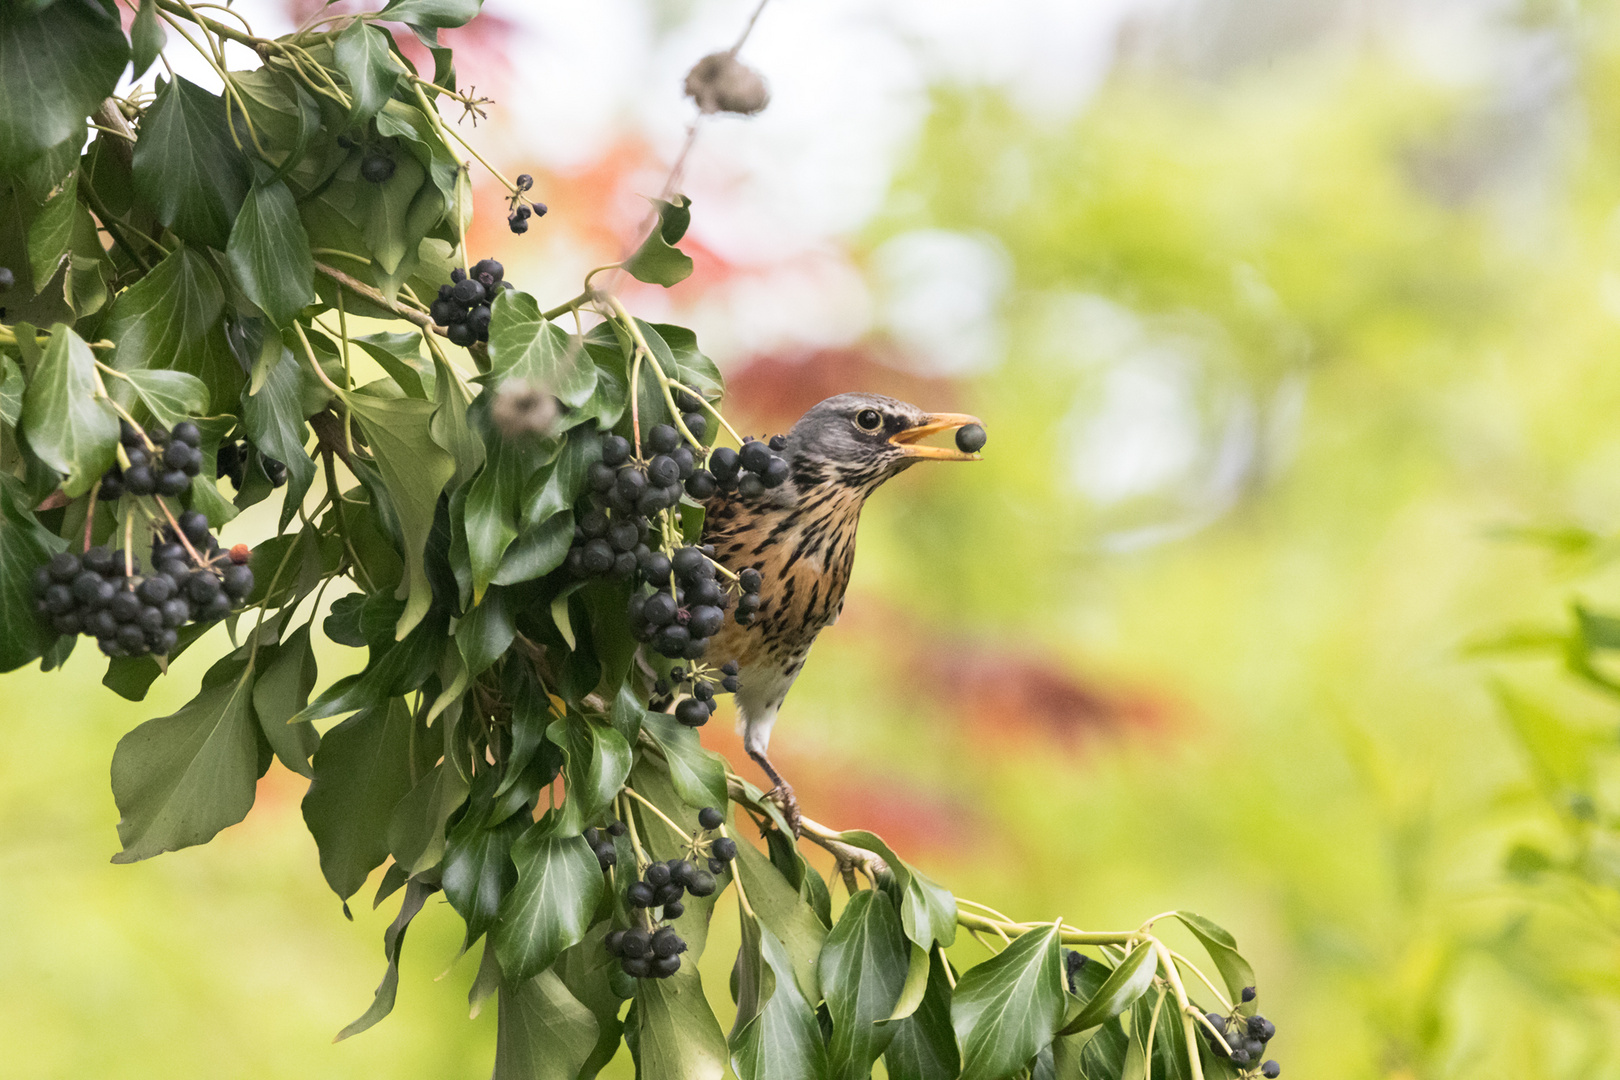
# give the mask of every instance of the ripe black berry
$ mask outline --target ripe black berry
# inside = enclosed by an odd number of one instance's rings
[[[663,915],[666,920],[672,921],[681,917],[684,913],[684,906],[680,901],[676,900],[667,903],[663,905]]]
[[[659,424],[652,427],[648,432],[646,442],[651,451],[656,454],[669,454],[678,448],[681,444],[681,438],[678,432],[672,425],[664,424]]]
[[[722,813],[714,807],[704,807],[699,811],[698,818],[699,825],[705,829],[716,829],[722,824],[724,819]]]
[[[644,880],[655,888],[665,886],[670,880],[670,874],[669,867],[663,863],[654,863],[648,867],[644,875]]]
[[[689,727],[697,727],[706,724],[710,716],[710,711],[708,705],[694,698],[685,698],[676,707],[675,715],[678,722]]]
[[[635,882],[628,887],[626,895],[627,900],[633,907],[651,907],[654,902],[654,888],[644,882]]]
[[[1261,1075],[1268,1080],[1275,1080],[1280,1074],[1280,1064],[1274,1060],[1267,1060],[1261,1067]]]
[[[620,943],[620,950],[623,956],[633,958],[642,957],[646,955],[650,949],[651,943],[651,935],[644,929],[637,927],[626,931]]]
[[[707,871],[695,869],[687,876],[686,888],[694,897],[707,897],[715,891],[717,884],[714,876]]]
[[[1257,995],[1257,988],[1253,986],[1243,987],[1241,994],[1241,1001],[1245,1003],[1254,1001]]]
[[[731,862],[737,854],[737,847],[734,841],[727,837],[720,837],[713,842],[711,849],[715,858],[723,862]]]
[[[987,436],[983,426],[976,424],[969,424],[958,429],[955,435],[955,442],[958,450],[964,453],[978,453],[986,443]]]

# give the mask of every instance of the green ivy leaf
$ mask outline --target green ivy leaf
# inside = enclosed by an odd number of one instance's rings
[[[512,980],[523,981],[549,968],[562,952],[582,939],[605,892],[604,877],[596,856],[580,834],[558,835],[555,821],[543,821],[529,827],[512,847],[512,859],[517,868],[517,881],[504,898],[492,936],[502,971]]]
[[[951,1018],[962,1063],[961,1080],[1003,1080],[1013,1074],[1050,1043],[1062,1019],[1066,994],[1057,926],[1026,932],[996,956],[967,971],[958,982],[952,1001]]]
[[[717,1020],[706,999],[697,967],[687,956],[676,974],[666,979],[638,979],[634,1011],[636,1021],[634,1051],[639,1076],[645,1080],[717,1080],[724,1075],[728,1047]]]
[[[527,980],[502,978],[499,1002],[495,1066],[492,1080],[575,1080],[595,1048],[598,1036],[598,1018],[571,993],[555,972],[544,971]]]
[[[388,832],[394,806],[412,790],[411,733],[414,720],[403,698],[393,697],[385,703],[360,712],[324,734],[312,760],[314,780],[302,802],[303,817],[318,846],[322,873],[339,898],[345,900],[359,891],[367,876],[389,856]]]
[[[596,387],[597,369],[581,342],[571,337],[560,327],[543,319],[537,302],[531,295],[518,291],[502,291],[492,305],[489,340],[490,372],[488,382],[495,386],[509,379],[525,380],[541,388],[569,406],[582,407],[589,401]]]
[[[207,411],[208,390],[201,380],[185,372],[152,368],[137,368],[125,373],[125,379],[156,422],[167,429],[185,419],[200,417]]]
[[[1242,990],[1257,983],[1253,969],[1238,951],[1235,939],[1228,931],[1206,918],[1188,911],[1177,911],[1172,914],[1196,936],[1220,972],[1233,1001],[1239,1000]]]
[[[1062,1034],[1072,1034],[1103,1023],[1124,1011],[1151,986],[1157,963],[1156,954],[1150,942],[1142,942],[1132,949],[1088,1000],[1075,1008],[1074,1013],[1063,1026]]]
[[[115,461],[119,427],[116,415],[104,401],[97,400],[100,383],[91,349],[70,327],[56,323],[23,399],[20,431],[41,461],[66,477],[63,488],[70,497],[85,493]]]
[[[334,60],[338,69],[348,81],[352,104],[348,120],[351,126],[363,125],[378,112],[392,95],[402,71],[390,51],[388,37],[381,31],[357,18],[337,36],[334,49]]]
[[[689,277],[695,267],[691,258],[673,246],[683,237],[690,220],[690,200],[677,194],[671,201],[652,199],[659,218],[659,227],[653,230],[632,256],[623,263],[623,269],[640,281],[670,287]]]
[[[228,657],[211,669],[201,692],[175,714],[143,723],[120,739],[112,760],[112,790],[121,815],[118,831],[123,850],[112,858],[115,863],[130,863],[168,851],[207,842],[220,830],[241,821],[252,807],[259,770],[259,733],[252,709],[252,672],[243,661]]]
[[[302,376],[296,360],[278,341],[272,341],[270,347],[280,355],[269,367],[257,392],[249,393],[245,386],[240,401],[243,425],[250,440],[265,454],[284,463],[288,472],[288,480],[279,527],[286,527],[313,481],[316,468],[304,446],[308,436],[302,401]]]
[[[430,388],[434,386],[435,376],[433,363],[422,360],[421,351],[422,336],[418,333],[401,333],[380,332],[351,337],[351,344],[359,347],[374,359],[402,389],[406,396],[426,400],[431,397]]]
[[[376,990],[373,1003],[363,1015],[339,1032],[333,1041],[340,1041],[366,1030],[388,1015],[395,1003],[399,974],[399,963],[405,933],[410,923],[421,910],[427,900],[439,887],[435,884],[420,878],[413,878],[406,883],[400,911],[385,932],[384,941],[388,966],[383,979]]]
[[[820,1001],[822,997],[822,981],[820,973],[821,952],[829,932],[797,890],[769,860],[750,844],[740,842],[732,870],[741,880],[757,918],[783,945],[792,961],[792,970],[805,1000]],[[661,714],[648,714],[648,720]]]
[[[717,399],[723,394],[724,385],[722,376],[714,362],[698,348],[695,333],[688,328],[669,324],[652,324],[652,328],[667,345],[678,371],[677,379],[687,387],[712,400]],[[709,436],[716,433],[718,426],[709,416]]]
[[[510,816],[492,826],[488,822],[495,808],[488,793],[493,783],[480,790],[477,781],[465,815],[452,829],[447,839],[441,874],[447,898],[466,923],[464,949],[469,947],[487,930],[494,926],[504,897],[517,881],[517,872],[510,854],[515,842],[528,824],[526,815]]]
[[[902,902],[901,911],[902,924],[909,939],[923,948],[931,948],[935,942],[948,947],[954,942],[956,931],[956,905],[952,895],[912,866],[902,860],[876,835],[863,830],[850,830],[841,835],[851,845],[875,852],[883,857],[894,876]]]
[[[58,3],[34,11],[22,4],[0,4],[0,172],[12,172],[77,135],[81,140],[85,117],[113,92],[130,54],[116,14],[93,3]],[[75,157],[80,144],[72,146]]]
[[[245,380],[241,368],[227,344],[223,322],[224,292],[205,255],[182,245],[113,301],[99,332],[117,344],[110,364],[124,373],[143,368],[179,370],[198,377],[209,389],[209,410],[229,408],[236,400]],[[133,391],[119,385],[122,380],[112,380],[107,392],[126,408],[134,400]]]
[[[308,239],[291,192],[280,179],[252,186],[243,199],[226,247],[227,262],[244,294],[277,326],[288,326],[304,308],[317,300],[313,285],[314,267]]]
[[[890,1080],[955,1080],[961,1070],[950,1014],[952,992],[942,954],[936,949],[929,953],[926,990],[915,1012],[893,1024],[894,1035],[883,1057]]]
[[[162,85],[142,121],[134,151],[133,178],[137,193],[153,208],[159,221],[187,241],[224,249],[252,182],[251,164],[232,139],[224,100],[179,76]]]
[[[653,738],[663,752],[668,764],[671,781],[677,793],[690,805],[695,807],[727,805],[724,761],[704,748],[695,730],[683,726],[667,713],[647,712],[642,728]]]
[[[9,357],[0,356],[0,422],[15,427],[21,414],[23,397],[26,387],[26,383],[16,362]]]
[[[34,282],[38,285],[43,285],[51,280],[72,246],[76,212],[80,209],[77,200],[77,174],[76,170],[46,202],[28,228],[27,245],[29,263]]]
[[[436,28],[452,28],[464,25],[479,13],[483,0],[392,0],[372,18],[383,21],[398,21],[415,27]]]
[[[509,608],[503,589],[497,588],[487,593],[481,602],[465,615],[457,626],[455,637],[470,678],[475,677],[493,665],[509,648],[516,635],[515,612]]]
[[[1126,1061],[1130,1040],[1119,1023],[1107,1023],[1085,1044],[1080,1056],[1080,1072],[1084,1080],[1118,1080],[1125,1075]],[[1063,1039],[1059,1043],[1066,1043],[1071,1040]]]
[[[322,739],[309,722],[289,723],[292,717],[304,708],[317,678],[317,668],[307,625],[298,629],[281,645],[261,650],[258,662],[261,673],[255,684],[252,698],[255,713],[265,738],[282,764],[292,771],[313,780],[315,774],[308,760]]]
[[[139,79],[155,61],[166,45],[167,37],[166,32],[157,17],[157,0],[140,0],[140,4],[130,29],[132,52],[131,79]]]
[[[624,1001],[612,990],[612,974],[619,970],[619,960],[606,951],[603,941],[612,924],[605,921],[596,924],[580,943],[564,951],[553,968],[573,995],[594,1014],[598,1027],[597,1043],[577,1074],[581,1080],[591,1080],[616,1054],[620,1046],[624,1025],[619,1016]]]
[[[861,1080],[871,1075],[872,1066],[895,1034],[892,1028],[878,1025],[892,1014],[908,974],[909,949],[896,910],[886,894],[875,889],[856,893],[826,939],[820,957],[821,982],[834,1027],[829,1046],[830,1075],[838,1080]]]
[[[739,991],[737,1019],[729,1040],[732,1064],[740,1080],[823,1080],[830,1075],[827,1052],[814,1008],[799,989],[793,974],[792,961],[782,943],[755,919],[742,918],[742,943],[737,962]]]
[[[395,806],[388,829],[388,847],[396,862],[411,874],[420,873],[437,864],[442,858],[446,846],[445,826],[452,815],[466,801],[470,785],[454,765],[447,761],[439,761]]]
[[[11,671],[40,656],[56,637],[32,615],[34,598],[32,580],[35,570],[67,544],[40,526],[8,480],[0,480],[0,609],[8,614],[0,622],[0,671]]]
[[[610,726],[593,722],[577,714],[571,714],[549,725],[547,738],[566,753],[565,777],[567,794],[563,810],[568,827],[582,829],[608,809],[629,775],[632,763],[632,749],[621,734]]]
[[[351,411],[363,430],[400,524],[407,575],[407,604],[396,625],[395,638],[403,638],[426,616],[433,594],[423,559],[440,492],[456,471],[454,458],[432,440],[429,428],[436,407],[433,403],[409,398],[388,399],[357,393],[345,395]]]

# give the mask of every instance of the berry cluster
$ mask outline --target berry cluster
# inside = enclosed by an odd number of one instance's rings
[[[617,854],[613,839],[625,834],[627,828],[621,821],[613,820],[602,830],[592,827],[585,830],[583,836],[597,857],[601,869],[605,872],[617,863]]]
[[[124,552],[97,545],[79,555],[63,552],[35,571],[33,583],[36,611],[58,634],[85,634],[96,638],[103,653],[112,657],[168,654],[178,643],[178,629],[189,622],[210,623],[224,618],[253,591],[254,580],[245,546],[222,553],[211,534],[205,516],[189,510],[179,517],[180,534],[169,527],[154,537],[147,574],[135,575],[133,558]]]
[[[692,858],[707,858],[707,871],[686,857],[648,864],[638,881],[631,883],[625,897],[645,925],[609,932],[604,943],[609,954],[619,958],[623,974],[635,978],[667,978],[680,970],[680,954],[686,951],[686,944],[668,923],[684,915],[683,895],[689,894],[700,898],[712,895],[718,887],[716,877],[737,854],[736,844],[728,837],[711,835],[723,825],[723,814],[713,807],[704,807],[699,814],[700,831],[694,834],[688,847]]]
[[[245,481],[251,446],[244,440],[230,440],[222,443],[218,449],[216,461],[216,478],[229,478],[234,490],[240,491]],[[285,486],[288,474],[286,465],[280,461],[261,455],[260,464],[274,488]]]
[[[510,197],[508,221],[511,232],[515,234],[522,234],[528,231],[531,217],[545,216],[548,207],[542,203],[536,203],[526,198],[522,193],[531,189],[533,185],[532,175],[524,173],[516,177],[515,184],[517,191]]]
[[[451,271],[451,283],[441,285],[437,297],[428,308],[435,324],[448,327],[447,335],[451,343],[465,347],[480,341],[487,342],[491,313],[491,305],[499,291],[513,289],[511,283],[503,281],[504,268],[499,262],[486,258],[475,264],[470,272],[457,268]]]
[[[716,710],[715,696],[719,692],[736,693],[739,687],[739,667],[736,661],[728,661],[717,670],[697,663],[689,670],[681,666],[671,667],[668,678],[658,678],[654,688],[654,699],[662,699],[664,709],[673,694],[685,694],[674,709],[677,721],[688,727],[704,726]]]
[[[99,499],[115,501],[125,493],[136,496],[155,495],[179,496],[189,489],[191,479],[200,473],[203,462],[200,429],[191,421],[180,421],[169,433],[159,430],[143,431],[121,420],[119,463],[114,465],[100,480]]]
[[[1242,1016],[1234,1011],[1230,1016],[1210,1011],[1205,1016],[1210,1024],[1224,1036],[1224,1044],[1205,1028],[1204,1034],[1211,1048],[1218,1056],[1229,1057],[1232,1062],[1242,1068],[1245,1076],[1259,1076],[1269,1080],[1274,1080],[1280,1075],[1281,1067],[1275,1060],[1268,1060],[1261,1064],[1255,1065],[1263,1054],[1267,1043],[1276,1035],[1275,1025],[1261,1015]],[[1245,987],[1241,996],[1243,1003],[1252,1002],[1256,996],[1255,987]]]
[[[746,499],[758,498],[768,489],[779,487],[789,478],[791,471],[788,461],[781,453],[786,447],[786,439],[778,434],[765,443],[746,436],[740,450],[733,451],[728,448],[718,448],[711,453],[708,465],[719,491],[735,490]]]

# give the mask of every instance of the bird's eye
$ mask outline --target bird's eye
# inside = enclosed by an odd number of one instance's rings
[[[861,429],[869,432],[876,431],[882,426],[882,416],[875,410],[867,409],[859,412],[855,418],[857,424]]]

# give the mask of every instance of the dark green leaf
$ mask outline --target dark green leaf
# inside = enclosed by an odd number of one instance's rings
[[[1013,1074],[1050,1043],[1062,1019],[1066,995],[1057,927],[1053,926],[1023,934],[998,955],[967,971],[959,980],[952,1000],[951,1019],[962,1063],[961,1080],[1000,1080]]]
[[[258,391],[250,394],[245,389],[241,397],[242,422],[249,438],[262,453],[287,465],[287,492],[280,518],[280,527],[285,528],[314,480],[316,466],[304,448],[308,433],[302,406],[300,368],[293,356],[276,341],[269,346],[280,353],[280,357],[271,364]]]
[[[883,1058],[890,1080],[955,1080],[961,1070],[951,1022],[950,1012],[952,992],[942,955],[936,948],[929,955],[926,991],[914,1013],[893,1024],[894,1034]]]
[[[1253,969],[1238,951],[1235,940],[1229,932],[1211,921],[1191,912],[1178,911],[1173,914],[1197,937],[1222,975],[1229,994],[1234,1001],[1238,1000],[1244,988],[1256,985],[1257,981]]]
[[[381,705],[363,710],[325,734],[313,759],[314,779],[302,803],[304,819],[318,846],[322,873],[339,897],[345,900],[359,890],[370,872],[382,864],[389,854],[388,831],[394,807],[412,788],[410,750],[413,719],[403,699],[395,697]]]
[[[571,406],[584,406],[596,388],[597,369],[580,341],[573,338],[555,324],[543,319],[537,301],[526,292],[504,291],[497,296],[492,308],[489,343],[491,370],[489,381],[494,386],[512,378],[527,381]]]
[[[406,23],[416,27],[435,28],[450,28],[462,26],[474,18],[481,8],[482,0],[391,0],[374,18],[381,20]]]
[[[574,997],[562,980],[553,971],[543,971],[526,981],[504,977],[501,984],[493,1080],[575,1080],[597,1044],[598,1026],[596,1015]]]
[[[738,995],[737,1021],[729,1040],[732,1063],[740,1080],[820,1080],[829,1076],[827,1052],[813,1005],[801,993],[794,977],[792,961],[782,943],[754,919],[743,918],[743,946],[738,958],[739,982],[744,988]]]
[[[503,898],[516,882],[517,874],[511,856],[512,845],[528,825],[526,814],[510,817],[491,827],[487,823],[493,807],[486,794],[481,799],[476,785],[466,814],[452,829],[447,839],[442,875],[446,896],[466,923],[465,949],[495,924]]]
[[[1125,1010],[1151,986],[1157,963],[1157,956],[1150,942],[1143,942],[1133,948],[1089,999],[1082,1005],[1076,1007],[1074,1014],[1063,1026],[1064,1034],[1072,1034],[1103,1023]]]
[[[228,409],[236,401],[244,380],[242,369],[228,347],[222,320],[224,294],[218,279],[204,255],[182,245],[113,301],[99,333],[117,344],[111,364],[125,373],[138,368],[169,369],[186,372],[201,379],[209,390],[210,409]],[[127,408],[135,395],[113,378],[107,392]]]
[[[248,159],[233,141],[224,100],[179,76],[162,86],[142,121],[134,153],[133,177],[136,190],[154,210],[159,220],[188,242],[224,249],[253,179]]]
[[[341,32],[335,41],[334,58],[336,66],[348,81],[352,105],[348,120],[350,126],[365,124],[379,111],[392,94],[402,71],[390,51],[388,38],[383,32],[361,20],[357,19]]]
[[[316,661],[311,646],[308,625],[301,627],[279,646],[260,652],[260,674],[253,689],[253,707],[264,735],[279,759],[289,769],[313,780],[315,774],[309,763],[309,758],[321,741],[312,724],[287,722],[304,708],[317,677]]]
[[[397,864],[410,873],[419,873],[437,864],[443,856],[446,842],[445,827],[450,817],[466,800],[470,786],[458,769],[448,761],[439,761],[395,806],[388,829],[388,847]]]
[[[115,88],[130,53],[116,14],[91,3],[58,3],[34,12],[19,4],[0,5],[0,172],[11,172],[82,132],[85,119]]]
[[[485,463],[486,451],[484,440],[473,429],[468,417],[469,405],[458,373],[442,357],[435,355],[433,362],[435,369],[435,387],[434,400],[438,407],[430,424],[430,432],[436,444],[451,454],[455,463],[455,470],[449,485],[452,490],[462,487],[476,475]]]
[[[367,1029],[388,1015],[394,1004],[397,991],[400,959],[405,931],[428,899],[437,889],[437,885],[414,877],[406,884],[400,912],[385,932],[385,954],[389,963],[384,978],[376,990],[373,1003],[363,1015],[340,1032],[333,1041],[340,1041]]]
[[[498,588],[484,595],[483,601],[463,617],[456,630],[456,642],[467,668],[469,677],[473,678],[489,668],[510,646],[515,636],[514,614],[508,607],[504,591]]]
[[[757,918],[784,946],[792,960],[794,974],[805,1000],[820,1001],[822,997],[820,957],[828,931],[808,905],[803,902],[797,890],[770,861],[749,843],[738,842],[738,853],[731,869],[741,880]]]
[[[431,439],[429,427],[436,405],[415,399],[385,399],[366,394],[349,394],[347,400],[368,441],[397,516],[402,534],[409,592],[406,606],[396,626],[396,637],[403,638],[425,615],[433,597],[424,561],[424,553],[441,490],[456,470],[453,457]]]
[[[28,229],[27,249],[31,272],[36,285],[44,285],[50,281],[72,246],[76,212],[80,211],[77,199],[77,172],[69,176],[63,186],[50,197]]]
[[[157,17],[157,0],[141,0],[139,8],[130,29],[130,39],[132,46],[131,78],[139,79],[157,58],[167,43],[166,32]]]
[[[428,400],[434,383],[434,369],[432,363],[424,362],[421,356],[421,335],[417,333],[401,333],[379,332],[371,334],[351,337],[351,344],[360,347],[380,365],[408,396]]]
[[[620,733],[610,726],[590,721],[572,713],[550,725],[547,733],[550,740],[565,751],[567,760],[565,771],[567,797],[564,806],[565,818],[573,828],[582,828],[599,817],[608,808],[624,784],[632,765],[632,749]]]
[[[829,1048],[830,1075],[840,1080],[860,1080],[871,1075],[872,1065],[883,1052],[894,1033],[893,1027],[878,1025],[892,1014],[907,978],[910,949],[894,907],[884,892],[866,889],[853,896],[823,945],[820,960],[821,983],[834,1026]]]
[[[57,323],[24,396],[20,428],[31,449],[47,465],[66,476],[62,487],[72,497],[88,491],[105,471],[114,464],[118,432],[118,418],[104,401],[97,400],[100,384],[91,348],[69,327]]]
[[[619,960],[607,953],[602,942],[611,925],[602,921],[590,930],[580,943],[564,951],[553,969],[574,996],[594,1014],[599,1029],[595,1047],[579,1071],[579,1080],[591,1080],[613,1058],[619,1047],[624,1025],[619,1016],[624,1001],[612,990],[611,977],[619,968]]]
[[[362,673],[338,680],[321,693],[299,716],[298,720],[315,720],[381,704],[385,698],[401,695],[421,686],[438,666],[446,645],[444,638],[444,618],[436,616],[418,625],[403,642],[389,642],[386,637],[369,642],[371,649],[367,667]],[[377,606],[389,614],[399,609],[397,604]]]
[[[218,831],[243,819],[253,804],[258,775],[259,734],[251,706],[252,673],[242,662],[228,658],[209,672],[210,677],[230,676],[213,685],[208,685],[175,714],[143,723],[120,739],[112,761],[112,788],[121,816],[118,831],[123,850],[112,861],[124,864],[210,840]]]
[[[517,881],[504,900],[492,935],[502,970],[510,979],[522,981],[549,968],[562,951],[582,939],[605,892],[604,878],[597,857],[581,835],[558,835],[550,821],[531,825],[512,848],[512,858],[517,868]]]
[[[126,380],[157,423],[168,430],[183,419],[200,417],[207,412],[208,394],[206,386],[196,377],[181,371],[150,368],[136,368],[126,373]]]
[[[1125,1075],[1126,1058],[1130,1040],[1119,1023],[1107,1023],[1085,1044],[1080,1055],[1080,1071],[1085,1080],[1121,1080]],[[1073,1043],[1071,1038],[1056,1040],[1060,1044]]]
[[[923,948],[931,948],[935,942],[947,946],[954,942],[956,930],[956,905],[951,894],[901,859],[877,835],[861,830],[851,830],[842,835],[846,842],[881,855],[893,873],[902,898],[901,919],[908,938]]]
[[[40,525],[9,482],[0,480],[0,611],[7,613],[0,621],[0,671],[11,671],[39,657],[55,638],[33,615],[32,577],[36,569],[67,545]]]
[[[244,294],[277,326],[289,326],[302,309],[317,300],[313,286],[314,266],[307,236],[291,192],[280,179],[252,186],[242,202],[226,248],[227,262]]]
[[[681,725],[666,713],[648,712],[643,722],[643,730],[651,735],[662,751],[668,763],[670,778],[675,789],[690,806],[724,806],[727,801],[724,760],[704,749],[695,730]]]
[[[638,1022],[634,1050],[641,1080],[717,1080],[724,1075],[728,1049],[725,1038],[704,994],[696,964],[686,956],[680,970],[668,979],[638,979],[634,1010]]]
[[[659,216],[660,226],[653,230],[634,254],[624,262],[623,269],[640,281],[669,287],[687,278],[693,271],[693,260],[673,246],[684,234],[690,219],[690,201],[677,194],[672,201],[652,200]]]

